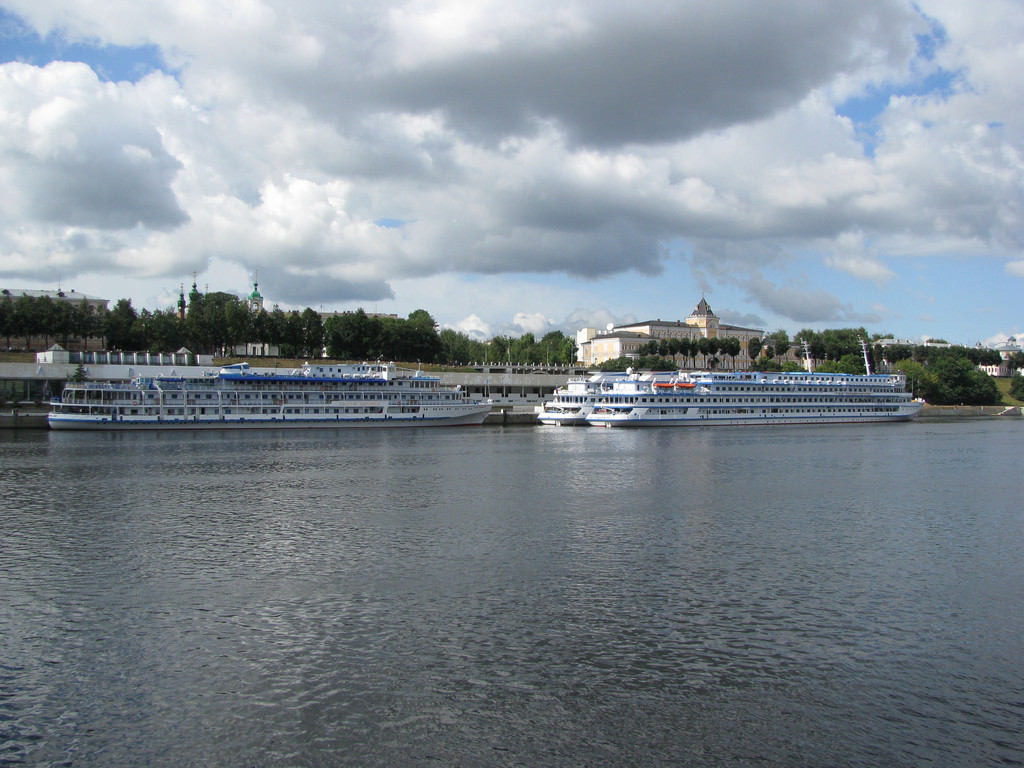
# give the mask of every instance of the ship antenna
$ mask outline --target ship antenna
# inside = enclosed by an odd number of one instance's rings
[[[872,374],[870,358],[869,355],[867,342],[861,336],[859,340],[861,344],[865,365],[866,372],[869,376]]]
[[[810,346],[807,339],[802,339],[802,343],[805,355],[805,366],[808,373],[813,373],[813,362],[811,356]]]

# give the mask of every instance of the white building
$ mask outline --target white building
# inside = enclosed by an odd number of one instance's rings
[[[1024,354],[1024,342],[1019,342],[1015,337],[1011,336],[1005,341],[999,344],[994,345],[990,348],[1000,353],[1001,360],[999,365],[992,365],[978,366],[979,370],[983,371],[991,376],[1004,377],[1008,377],[1013,375],[1015,371],[1010,367],[1009,362],[1011,356],[1015,353],[1020,353]],[[978,347],[981,346],[979,342]]]

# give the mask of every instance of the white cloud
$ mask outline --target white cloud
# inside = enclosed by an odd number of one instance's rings
[[[491,326],[476,314],[472,314],[458,321],[451,326],[454,330],[458,331],[478,340],[485,340],[490,338],[494,335],[491,331]]]
[[[536,336],[541,336],[549,331],[554,329],[555,323],[553,319],[547,317],[542,313],[525,313],[519,312],[513,318],[513,322],[523,333],[527,332],[532,333]]]
[[[224,264],[233,275],[258,272],[284,304],[303,306],[412,302],[401,311],[444,301],[444,321],[474,332],[602,326],[646,307],[619,303],[607,278],[639,274],[658,286],[678,251],[690,271],[682,295],[719,286],[745,295],[751,306],[732,310],[768,322],[860,322],[883,315],[857,292],[897,284],[902,264],[938,256],[1006,262],[1005,274],[1022,276],[1017,258],[1024,236],[1024,87],[1020,81],[1024,13],[1016,3],[994,0],[979,14],[952,0],[879,0],[822,6],[789,0],[770,5],[742,0],[661,4],[412,0],[341,5],[302,0],[247,0],[241,3],[10,1],[6,5],[43,34],[58,30],[67,41],[155,46],[176,72],[118,84],[103,82],[84,64],[0,64],[0,278],[50,280],[55,275],[169,280]],[[836,104],[853,95],[881,94],[894,84],[902,87],[869,126],[836,114]],[[813,285],[797,270],[811,258],[843,287]],[[925,76],[948,77],[948,89],[918,94]],[[914,50],[930,34],[935,50]]]

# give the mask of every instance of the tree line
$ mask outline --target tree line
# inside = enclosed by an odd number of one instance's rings
[[[518,337],[499,335],[485,342],[449,328],[439,330],[429,312],[419,308],[405,318],[367,314],[361,309],[324,318],[310,307],[300,311],[254,309],[244,300],[230,293],[192,291],[184,318],[175,309],[136,311],[129,299],[119,299],[111,309],[42,297],[5,297],[0,302],[0,333],[10,350],[12,340],[42,339],[46,349],[55,341],[67,347],[70,339],[101,339],[104,348],[113,351],[145,351],[168,354],[184,347],[195,353],[229,356],[244,343],[276,347],[281,358],[316,358],[326,353],[329,358],[355,360],[381,359],[462,365],[475,362],[532,365],[572,365],[576,359],[575,341],[557,330],[538,339],[530,332]]]
[[[0,334],[11,348],[11,339],[43,338],[46,346],[73,338],[102,340],[106,350],[169,352],[185,347],[196,353],[229,356],[240,345],[250,343],[276,346],[281,357],[348,359],[353,360],[380,359],[461,365],[473,363],[507,363],[539,366],[572,365],[576,359],[575,341],[556,330],[538,339],[530,332],[517,337],[498,335],[485,342],[448,328],[439,331],[430,313],[418,308],[406,318],[367,314],[361,309],[324,318],[310,307],[300,311],[254,309],[233,294],[218,292],[201,294],[193,290],[184,319],[174,309],[136,311],[129,299],[118,300],[112,309],[42,297],[4,297],[0,302]],[[881,335],[869,336],[863,328],[814,331],[804,328],[791,339],[783,329],[747,342],[754,370],[799,370],[804,367],[805,341],[816,370],[823,372],[865,373],[861,339],[868,340],[872,370],[903,370],[915,394],[932,404],[989,405],[1002,400],[994,381],[976,366],[1000,364],[1001,358],[995,350],[962,346],[908,345],[880,345]],[[602,370],[623,370],[627,367],[673,371],[679,358],[693,367],[715,368],[724,355],[735,359],[742,347],[736,338],[669,339],[651,340],[641,348],[641,357],[622,358],[601,364]],[[1024,385],[1018,372],[1011,382],[1011,392],[1024,393]],[[1017,353],[1010,360],[1011,369],[1024,369],[1024,355]],[[787,359],[791,350],[796,360]]]

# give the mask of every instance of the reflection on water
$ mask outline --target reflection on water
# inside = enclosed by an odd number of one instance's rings
[[[2,523],[0,623],[0,761],[41,765],[747,765],[1022,765],[1024,552],[1019,464],[1024,432],[1017,421],[871,427],[696,429],[634,431],[541,428],[175,434],[19,434],[0,437]]]

